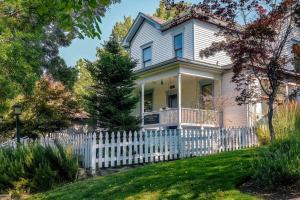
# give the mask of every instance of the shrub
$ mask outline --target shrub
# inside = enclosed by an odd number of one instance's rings
[[[252,167],[255,172],[252,178],[255,183],[259,186],[270,189],[274,189],[278,186],[284,186],[292,184],[300,180],[300,146],[300,142],[299,133],[297,134],[291,134],[288,138],[280,139],[274,142],[259,155],[255,158]]]
[[[289,136],[289,133],[293,133],[298,130],[300,129],[300,107],[299,103],[293,101],[279,106],[278,106],[274,114],[273,123],[276,134],[276,138],[279,139],[283,139]],[[270,137],[268,127],[266,121],[262,121],[264,122],[260,123],[257,129],[258,138],[260,142],[262,145],[269,144],[270,142]]]
[[[79,166],[77,157],[72,152],[69,148],[65,149],[58,145],[57,148],[44,147],[38,144],[33,144],[26,146],[20,146],[15,149],[4,149],[0,150],[0,192],[7,191],[13,189],[21,189],[27,192],[32,192],[43,191],[52,188],[56,184],[74,180],[76,177],[77,171]]]

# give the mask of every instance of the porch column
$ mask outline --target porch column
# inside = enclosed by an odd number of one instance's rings
[[[178,85],[177,89],[178,89],[177,93],[178,105],[178,129],[182,129],[181,122],[181,74],[179,73],[177,77],[177,81]]]
[[[144,83],[142,83],[141,86],[141,119],[142,117],[141,121],[142,129],[144,125]]]
[[[287,82],[285,85],[285,91],[286,101],[289,101],[289,87]]]

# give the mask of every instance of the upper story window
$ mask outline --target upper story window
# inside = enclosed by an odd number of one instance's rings
[[[151,46],[149,46],[143,49],[143,65],[144,67],[148,67],[151,66],[152,55],[152,51]]]
[[[294,60],[293,61],[294,67],[296,72],[300,73],[300,44],[294,44],[293,47]]]
[[[182,50],[183,44],[182,40],[183,42],[182,34],[177,34],[179,35],[174,36],[174,47],[175,57],[179,57],[182,58]]]

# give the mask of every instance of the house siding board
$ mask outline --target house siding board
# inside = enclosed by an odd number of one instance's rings
[[[241,126],[246,126],[248,125],[247,106],[245,105],[239,106],[235,101],[235,97],[239,94],[235,90],[235,85],[231,80],[232,75],[233,77],[233,71],[232,73],[231,71],[224,74],[223,73],[222,84],[222,102],[224,102],[223,109],[223,123],[224,127]]]
[[[195,42],[194,47],[195,51],[194,52],[194,56],[195,60],[196,60],[212,64],[225,65],[227,65],[231,63],[229,56],[227,56],[225,52],[220,52],[213,56],[206,58],[205,57],[201,58],[199,54],[200,50],[202,50],[208,47],[214,42],[218,42],[223,40],[223,37],[214,35],[218,32],[218,27],[215,25],[211,24],[201,21],[197,20],[194,24],[194,37]]]
[[[295,43],[300,42],[300,27],[293,27],[291,34],[290,34],[284,47],[283,50],[282,54],[287,56],[287,59],[291,59],[291,61],[294,57],[293,53],[292,52],[292,48]],[[294,67],[292,63],[289,63],[287,67],[288,70],[294,70]],[[286,32],[282,31],[282,35],[283,34]]]
[[[130,54],[133,59],[137,61],[137,66],[135,70],[142,69],[142,46],[148,43],[152,42],[151,47],[152,45],[152,65],[154,65],[168,60],[174,58],[173,45],[173,35],[179,33],[183,32],[183,57],[189,59],[193,59],[193,25],[191,21],[183,24],[167,31],[166,32],[162,32],[151,25],[148,21],[144,21],[139,30],[131,42],[130,49]]]

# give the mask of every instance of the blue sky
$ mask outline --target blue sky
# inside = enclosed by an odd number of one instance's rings
[[[103,42],[103,41],[107,40],[115,23],[122,20],[124,16],[131,16],[134,18],[141,12],[152,14],[159,5],[159,0],[121,0],[121,3],[113,5],[110,8],[103,19],[100,25],[101,31],[102,31],[101,40],[97,39],[92,39],[88,38],[82,39],[75,39],[69,47],[60,49],[60,55],[65,59],[67,66],[74,66],[77,60],[81,58],[87,59],[91,61],[95,60],[96,48],[100,46]]]

